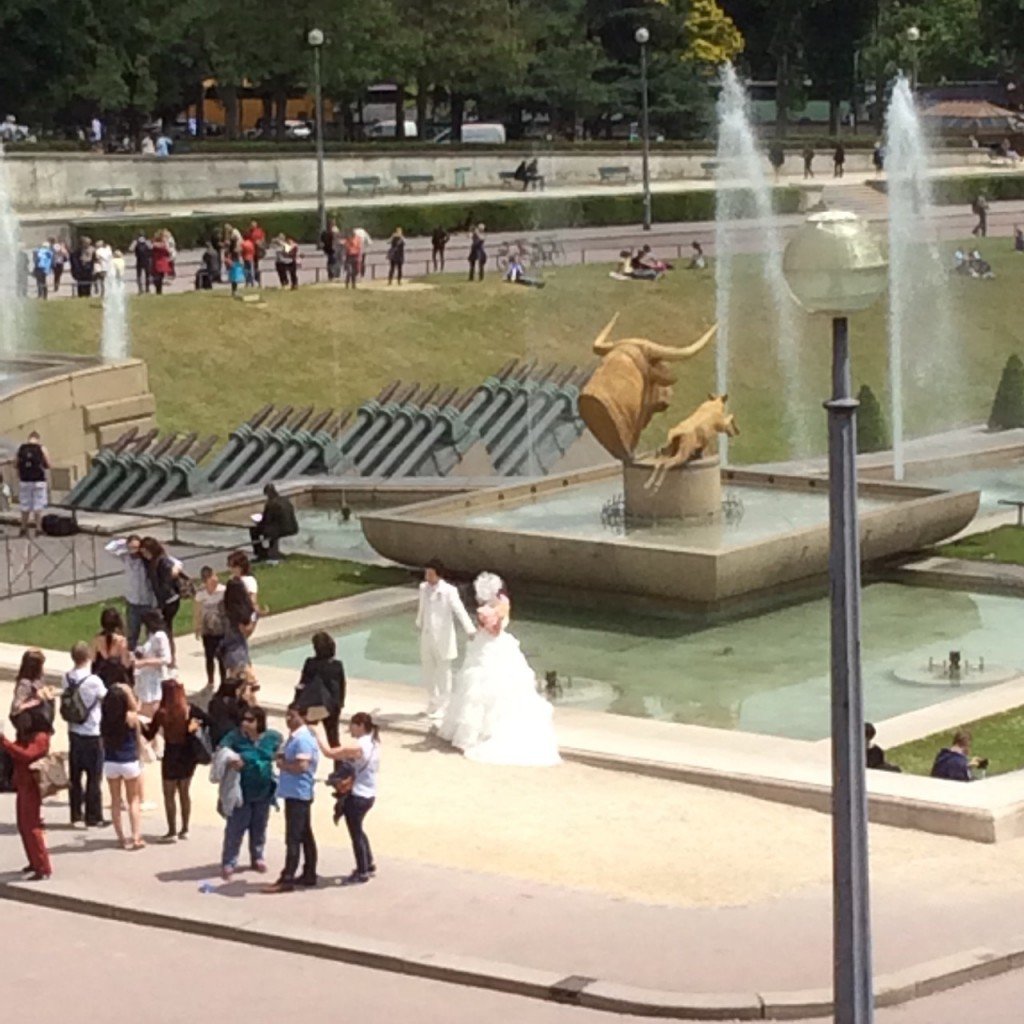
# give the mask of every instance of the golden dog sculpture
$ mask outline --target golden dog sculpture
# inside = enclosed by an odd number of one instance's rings
[[[670,430],[665,444],[654,461],[653,471],[644,486],[647,490],[658,491],[670,469],[683,465],[692,460],[717,451],[717,437],[721,432],[733,438],[740,433],[733,414],[725,412],[728,394],[710,396],[693,413]]]
[[[631,338],[608,341],[618,317],[617,313],[593,342],[593,351],[604,358],[581,392],[578,405],[580,415],[598,442],[614,457],[625,462],[630,462],[641,435],[655,413],[667,410],[676,379],[667,364],[686,360],[698,354],[714,336],[718,325],[712,327],[692,345],[684,348],[675,348],[639,338]]]

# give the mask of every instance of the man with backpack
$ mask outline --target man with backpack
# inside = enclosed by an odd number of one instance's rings
[[[33,531],[38,532],[40,516],[48,504],[47,481],[47,471],[51,468],[48,454],[37,431],[31,431],[26,442],[19,446],[16,457],[19,479],[19,502],[21,513],[20,536],[31,535]]]
[[[70,819],[73,826],[83,821],[87,828],[104,826],[102,797],[103,752],[101,734],[102,703],[107,691],[103,681],[91,671],[89,646],[83,642],[77,642],[70,651],[74,667],[66,674],[59,704],[60,715],[68,725],[69,741],[69,789]]]

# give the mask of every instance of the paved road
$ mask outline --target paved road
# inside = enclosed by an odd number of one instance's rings
[[[639,1019],[552,1004],[254,948],[0,901],[0,932],[4,937],[4,953],[0,960],[0,989],[21,992],[21,1005],[31,1007],[32,1024],[68,1024],[69,993],[79,1005],[93,1007],[93,1016],[125,1016],[152,1024],[175,1024],[182,1020],[240,1024],[278,1020],[357,1020],[362,1024],[463,1024],[498,1021],[520,1024],[611,1024]],[[1018,972],[876,1014],[877,1024],[945,1024],[956,1021],[981,1021],[985,1024],[1020,1024],[1023,980]]]

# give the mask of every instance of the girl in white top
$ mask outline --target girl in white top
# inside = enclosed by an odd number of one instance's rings
[[[245,552],[237,550],[228,555],[227,565],[232,574],[242,580],[252,600],[254,608],[259,609],[258,597],[259,587],[257,579],[252,575],[250,561]]]
[[[159,611],[152,610],[146,613],[142,619],[147,631],[147,642],[138,650],[135,665],[135,694],[140,704],[140,712],[147,717],[151,717],[160,703],[162,682],[169,677],[169,669],[173,659],[169,638],[164,629],[163,618]]]
[[[328,747],[324,741],[321,729],[317,730],[318,743],[324,755],[334,760],[351,762],[354,772],[353,786],[344,803],[344,815],[356,862],[356,870],[342,881],[342,885],[363,884],[376,874],[376,867],[368,838],[363,829],[363,820],[375,803],[380,762],[380,747],[379,730],[368,713],[360,712],[352,716],[348,730],[355,743],[335,748]]]

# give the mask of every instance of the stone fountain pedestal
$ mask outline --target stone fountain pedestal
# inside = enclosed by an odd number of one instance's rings
[[[657,491],[647,490],[645,486],[653,470],[653,462],[643,461],[623,465],[625,512],[627,516],[644,519],[684,519],[709,517],[719,512],[721,505],[721,484],[720,461],[718,455],[702,458],[672,469],[667,473],[661,486]]]

